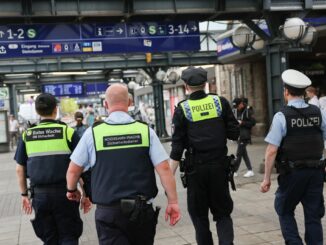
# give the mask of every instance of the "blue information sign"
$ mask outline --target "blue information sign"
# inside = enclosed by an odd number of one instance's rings
[[[43,85],[43,92],[53,94],[51,95],[58,96],[79,96],[83,95],[83,83],[79,82],[75,83],[71,83],[57,84],[47,84]]]
[[[87,96],[92,95],[96,95],[100,94],[105,93],[105,92],[108,87],[108,82],[101,82],[99,83],[90,83],[86,84],[85,89],[85,93]]]
[[[188,50],[193,51],[200,49],[199,25],[197,21],[179,22],[181,23],[151,22],[127,23],[106,24],[106,23],[81,24],[45,24],[15,25],[0,26],[0,58],[26,57],[75,55],[86,54],[104,54],[117,53],[140,52],[184,51]]]

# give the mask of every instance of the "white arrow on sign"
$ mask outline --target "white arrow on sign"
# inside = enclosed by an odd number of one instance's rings
[[[123,33],[123,29],[121,28],[117,29],[116,32],[119,32],[117,33],[121,34]]]
[[[191,29],[195,32],[197,29],[196,25],[195,27],[194,25]]]
[[[0,38],[4,38],[3,37],[5,33],[2,31],[0,31]]]

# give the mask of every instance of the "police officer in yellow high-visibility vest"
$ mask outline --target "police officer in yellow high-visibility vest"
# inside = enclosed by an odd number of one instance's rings
[[[232,220],[230,215],[233,209],[233,202],[230,196],[227,175],[227,162],[226,158],[227,152],[227,139],[236,140],[239,136],[238,122],[234,117],[232,110],[228,102],[225,98],[216,95],[206,94],[204,91],[207,79],[207,72],[202,68],[189,67],[182,72],[182,79],[186,84],[186,90],[191,93],[189,99],[179,103],[175,111],[173,118],[173,123],[174,131],[172,137],[171,166],[175,174],[175,172],[185,149],[186,149],[186,162],[185,167],[188,187],[187,194],[188,210],[196,231],[196,240],[199,245],[212,245],[213,241],[211,232],[209,228],[208,211],[212,213],[214,221],[216,222],[219,244],[233,244],[234,237]]]
[[[70,160],[69,159],[71,153],[78,143],[79,138],[72,128],[68,127],[65,123],[55,120],[57,113],[57,109],[56,98],[50,94],[41,94],[36,98],[35,107],[37,113],[41,116],[41,120],[39,124],[26,130],[23,134],[22,139],[18,146],[15,157],[17,164],[16,168],[19,185],[21,191],[23,211],[28,214],[32,213],[32,207],[35,212],[35,218],[32,223],[35,233],[45,244],[73,245],[78,244],[78,239],[82,233],[82,222],[80,218],[78,202],[70,202],[66,197],[66,174]],[[27,176],[30,180],[32,195],[29,195],[26,180]]]

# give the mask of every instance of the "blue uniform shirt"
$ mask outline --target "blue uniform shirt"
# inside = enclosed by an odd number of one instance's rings
[[[265,139],[266,143],[272,144],[279,147],[283,138],[284,138],[287,132],[286,122],[284,114],[281,112],[277,112],[274,116],[270,130],[268,134]],[[309,105],[305,103],[303,99],[293,99],[288,102],[288,106],[293,106],[297,108],[305,108]],[[323,137],[325,141],[326,139],[326,113],[323,111],[321,111],[322,117],[322,121],[321,128],[323,132]]]
[[[90,126],[85,132],[71,156],[70,159],[79,166],[87,169],[94,166],[96,161],[96,154],[95,150],[92,129]],[[150,147],[149,154],[154,167],[163,161],[167,160],[169,158],[159,139],[155,133],[153,129],[149,128],[150,130]],[[105,122],[112,124],[125,124],[130,123],[134,121],[126,112],[117,111],[110,113],[109,117],[105,119]]]

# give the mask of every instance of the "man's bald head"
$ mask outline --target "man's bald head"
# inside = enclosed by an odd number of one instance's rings
[[[126,85],[121,83],[117,83],[109,86],[109,87],[106,91],[105,97],[106,99],[107,106],[109,110],[109,112],[118,111],[128,111],[129,102],[128,89]]]

